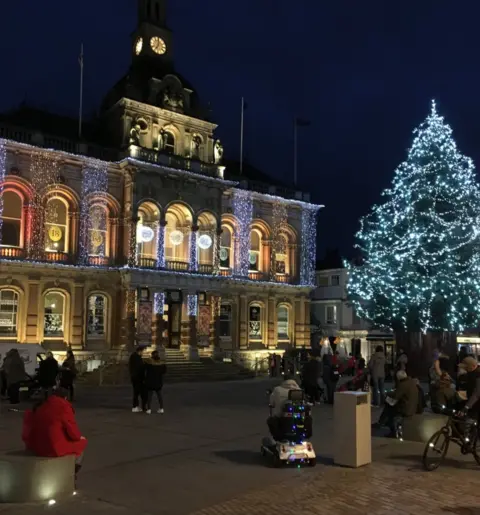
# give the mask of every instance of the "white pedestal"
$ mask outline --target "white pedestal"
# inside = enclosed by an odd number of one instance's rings
[[[371,417],[370,394],[362,392],[335,392],[334,413],[334,462],[339,465],[356,468],[371,463]]]

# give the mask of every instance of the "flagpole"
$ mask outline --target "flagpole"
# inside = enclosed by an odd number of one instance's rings
[[[244,97],[242,97],[241,102],[241,119],[240,150],[240,175],[242,175],[243,171],[243,156],[244,134]]]
[[[80,89],[79,112],[79,138],[83,137],[82,136],[82,132],[83,102],[83,93],[84,71],[84,57],[83,42],[81,45],[81,51],[79,60],[80,66]]]
[[[294,186],[298,185],[297,184],[297,120],[295,116],[294,119],[294,179]]]

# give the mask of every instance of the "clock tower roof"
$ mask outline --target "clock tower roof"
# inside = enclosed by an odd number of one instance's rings
[[[128,98],[144,103],[169,109],[171,106],[165,104],[162,99],[166,81],[170,83],[169,90],[174,85],[178,95],[182,97],[182,105],[181,112],[197,118],[207,119],[206,113],[200,110],[198,99],[191,84],[175,70],[173,55],[173,35],[167,24],[167,0],[138,0],[138,24],[132,35],[132,61],[128,71],[108,93],[104,100],[102,107],[105,110],[117,103],[121,98]],[[171,110],[179,111],[178,106]]]

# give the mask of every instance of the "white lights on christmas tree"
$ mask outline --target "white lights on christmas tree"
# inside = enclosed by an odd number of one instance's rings
[[[385,203],[373,208],[370,214],[361,220],[361,228],[357,235],[357,247],[361,250],[364,260],[362,266],[349,266],[350,278],[348,288],[359,314],[377,325],[418,331],[435,330],[461,331],[468,327],[476,326],[480,309],[480,250],[479,245],[480,191],[476,181],[473,162],[458,151],[451,129],[437,112],[433,102],[431,113],[414,133],[415,137],[406,160],[396,169],[391,188],[384,192]]]
[[[4,139],[0,139],[0,244],[2,241],[2,233],[3,211],[3,207],[4,203],[3,196],[4,186],[6,174],[6,165],[7,167],[6,158],[7,160],[6,143]]]
[[[320,206],[309,206],[302,209],[302,243],[300,265],[300,283],[303,285],[314,285],[315,283],[316,246],[317,228],[317,212]]]
[[[236,257],[235,270],[235,274],[239,276],[248,277],[249,267],[250,239],[250,232],[253,214],[253,200],[251,192],[242,190],[235,190],[232,203],[233,213],[237,220],[238,224],[238,251]]]

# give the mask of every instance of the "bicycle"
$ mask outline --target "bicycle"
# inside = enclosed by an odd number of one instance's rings
[[[469,436],[465,434],[465,429],[466,421],[464,416],[459,416],[459,413],[453,410],[449,415],[448,420],[445,426],[434,434],[427,442],[423,455],[423,466],[428,471],[434,471],[439,467],[446,455],[451,441],[460,446],[462,454],[472,454],[476,462],[480,465],[480,446],[479,429],[476,422],[474,423],[475,427],[475,433],[473,437],[473,441],[470,441]],[[434,455],[430,458],[429,453]]]

